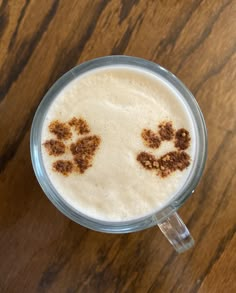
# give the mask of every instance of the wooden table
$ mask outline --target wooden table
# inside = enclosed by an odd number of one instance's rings
[[[235,173],[236,47],[236,1],[213,1],[97,0],[31,0],[0,0],[0,197],[0,292],[103,292],[220,292],[236,292],[236,222]],[[179,211],[196,240],[196,247],[181,255],[177,255],[159,230],[155,227],[141,232],[124,235],[113,235],[94,232],[74,223],[61,214],[49,201],[41,190],[32,170],[29,149],[30,126],[37,106],[48,89],[61,75],[74,66],[86,60],[110,54],[122,54],[138,56],[159,63],[177,75],[193,92],[205,116],[209,134],[209,149],[207,166],[200,184],[195,193]]]

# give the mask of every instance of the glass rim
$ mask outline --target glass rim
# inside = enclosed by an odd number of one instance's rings
[[[173,74],[164,68],[157,64],[141,58],[122,55],[111,55],[90,60],[80,64],[70,70],[63,75],[55,82],[44,96],[36,111],[32,124],[30,139],[30,149],[33,168],[38,181],[45,194],[49,199],[61,212],[74,221],[88,228],[98,231],[117,233],[122,233],[140,230],[152,226],[156,223],[161,221],[173,212],[177,210],[192,194],[200,179],[204,169],[207,155],[207,131],[203,115],[197,102],[193,95],[183,83]],[[160,76],[174,87],[188,105],[192,115],[195,130],[196,140],[196,145],[195,156],[192,168],[185,183],[175,196],[160,209],[153,213],[139,218],[126,221],[117,221],[113,222],[96,219],[83,214],[68,203],[57,191],[52,184],[45,170],[42,158],[41,149],[41,134],[43,122],[47,112],[52,102],[57,95],[66,85],[79,76],[92,70],[104,67],[117,65],[130,66],[139,68]]]

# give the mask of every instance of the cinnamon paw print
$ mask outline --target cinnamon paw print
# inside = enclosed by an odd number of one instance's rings
[[[163,178],[166,177],[177,170],[182,171],[187,168],[190,164],[191,157],[185,151],[190,145],[191,140],[190,136],[189,131],[183,128],[176,130],[174,128],[171,121],[164,121],[158,125],[157,132],[149,129],[142,129],[141,135],[144,145],[149,148],[154,149],[158,149],[164,141],[172,141],[174,146],[173,151],[167,153],[162,156],[158,157],[147,151],[140,152],[137,156],[137,161],[146,169],[150,171],[155,171],[157,175]]]
[[[65,176],[67,176],[73,172],[78,172],[76,173],[82,174],[91,166],[97,150],[101,142],[100,136],[90,134],[91,131],[87,121],[82,118],[73,117],[70,121],[66,122],[62,122],[57,120],[51,122],[48,127],[49,131],[53,136],[53,138],[45,141],[43,145],[49,156],[60,157],[60,160],[55,160],[52,164],[52,169],[56,172],[60,173]],[[72,158],[64,160],[63,157],[65,154],[67,159],[69,154],[70,157]],[[75,135],[78,138],[75,141]],[[73,138],[74,142],[71,142]]]

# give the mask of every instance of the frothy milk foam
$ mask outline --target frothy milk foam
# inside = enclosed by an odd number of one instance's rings
[[[135,219],[148,215],[160,209],[171,200],[184,183],[191,169],[195,144],[193,123],[187,108],[176,91],[162,78],[150,72],[130,66],[109,66],[94,70],[80,76],[71,82],[59,93],[50,106],[43,125],[42,134],[42,144],[46,140],[54,138],[48,127],[52,120],[67,121],[74,117],[81,117],[86,120],[90,127],[91,134],[98,135],[101,139],[100,145],[95,155],[91,166],[83,174],[72,172],[68,177],[56,172],[52,168],[53,162],[58,159],[49,155],[43,145],[42,150],[43,160],[48,177],[60,195],[72,206],[83,214],[99,220],[112,221],[123,221]],[[174,150],[174,142],[165,140],[158,149],[149,149],[142,140],[141,133],[144,128],[155,130],[161,121],[172,121],[174,129],[185,128],[191,133],[191,145],[186,151],[191,157],[190,167],[182,171],[176,171],[164,178],[157,176],[155,172],[148,172],[137,160],[137,154],[143,151],[150,152],[156,156],[161,156],[166,153]],[[67,151],[59,159],[68,160],[72,160],[71,153]],[[68,141],[64,142],[69,145],[80,137],[73,131],[73,137]]]

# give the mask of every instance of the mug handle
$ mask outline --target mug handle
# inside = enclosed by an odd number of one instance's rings
[[[181,253],[191,248],[194,244],[194,240],[191,235],[189,231],[185,225],[182,220],[176,212],[172,214],[167,218],[158,224],[159,227],[162,232],[178,253]]]

